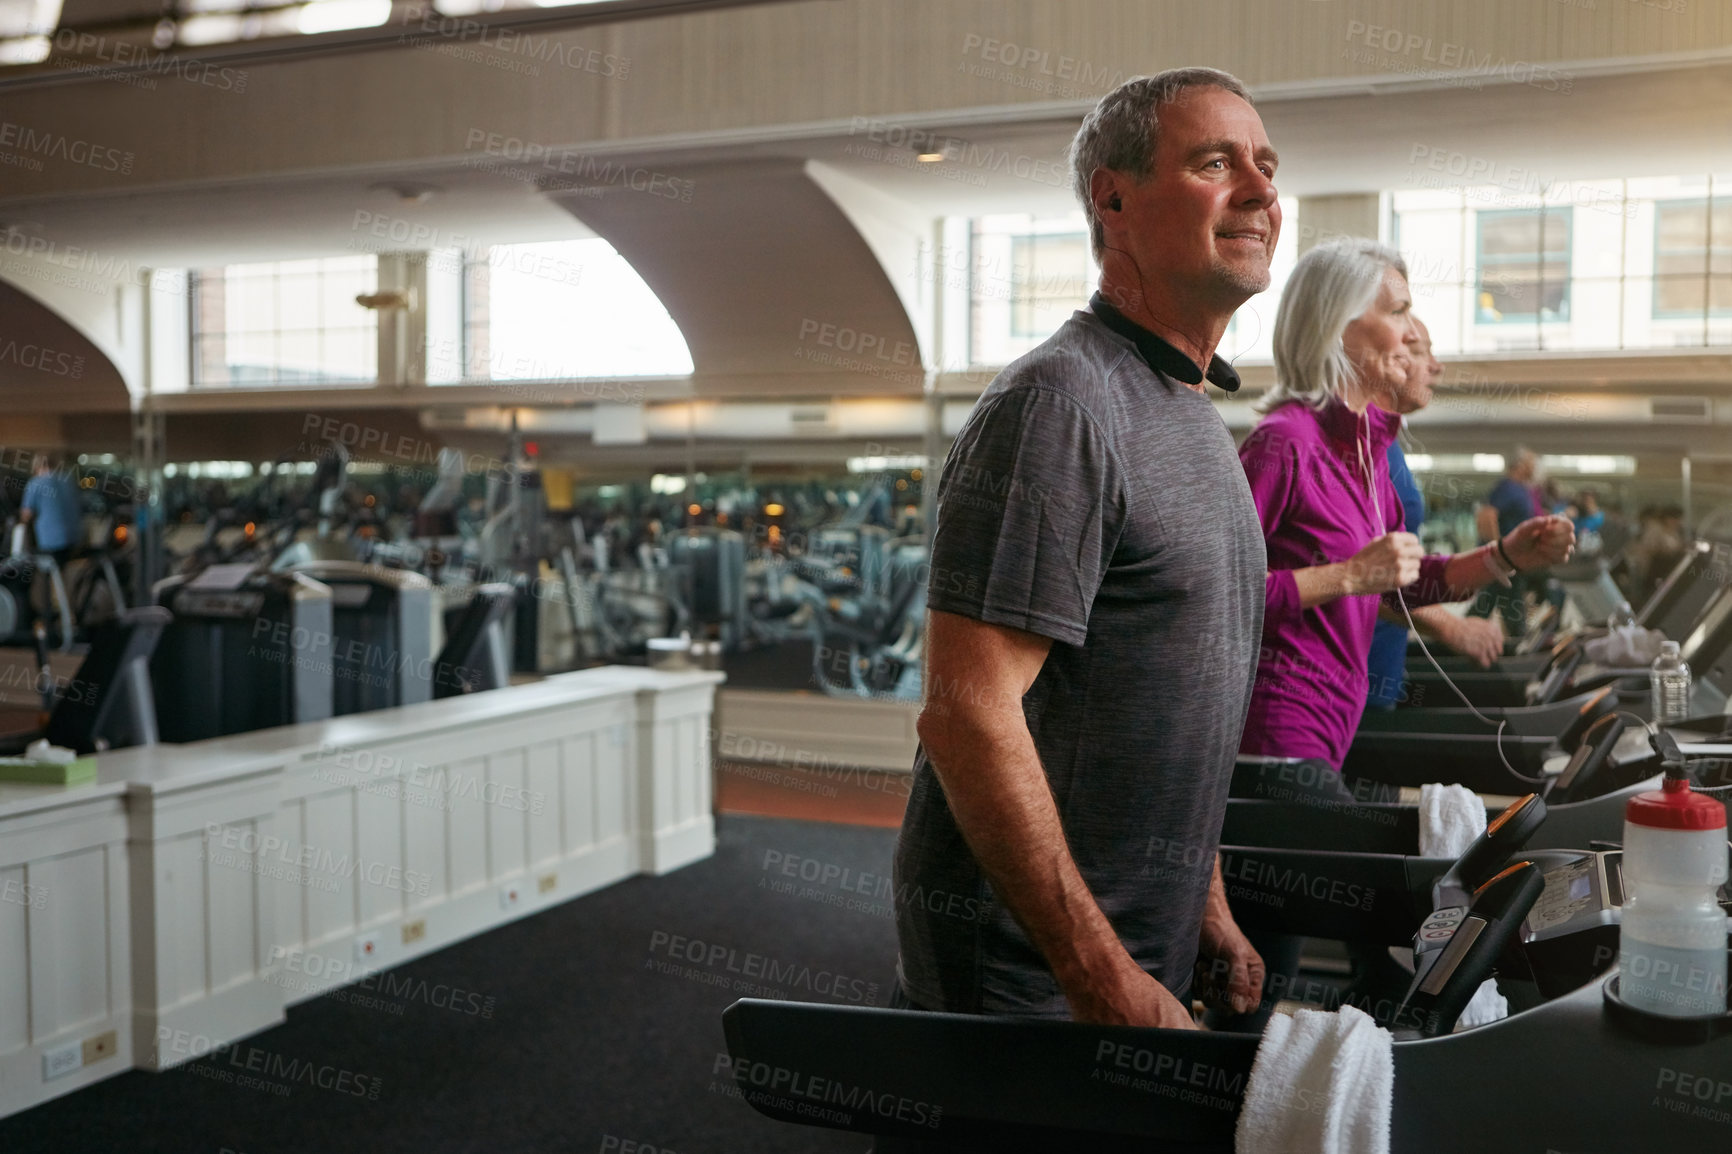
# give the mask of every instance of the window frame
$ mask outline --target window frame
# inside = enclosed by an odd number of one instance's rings
[[[1714,255],[1717,248],[1723,250],[1732,266],[1732,228],[1728,230],[1723,242],[1717,244],[1711,225],[1713,213],[1710,204],[1725,205],[1732,210],[1732,195],[1654,200],[1653,257],[1650,296],[1650,316],[1655,321],[1698,321],[1704,318],[1723,318],[1732,316],[1732,304],[1718,309],[1713,308]],[[1661,274],[1660,257],[1665,254],[1661,247],[1661,216],[1666,210],[1680,208],[1706,208],[1711,231],[1703,248],[1696,250],[1705,256],[1707,264],[1705,296],[1701,307],[1689,309],[1662,309],[1659,304],[1662,276],[1670,277],[1678,274]],[[1732,267],[1724,275],[1732,280]],[[1683,250],[1672,250],[1672,256]]]
[[[1498,327],[1511,324],[1536,325],[1567,325],[1571,323],[1570,308],[1574,274],[1573,249],[1574,229],[1573,204],[1527,208],[1479,210],[1474,213],[1475,274],[1472,284],[1472,309],[1475,326]],[[1541,221],[1541,238],[1547,235],[1545,218],[1554,215],[1561,218],[1565,226],[1561,252],[1565,271],[1561,279],[1563,289],[1558,314],[1548,318],[1543,315],[1539,293],[1531,311],[1488,317],[1479,302],[1488,272],[1503,266],[1536,261],[1543,268],[1553,251],[1549,249],[1534,253],[1487,258],[1485,250],[1485,225],[1490,220],[1538,216]],[[1535,283],[1543,285],[1551,283],[1543,278]]]
[[[187,270],[189,291],[188,328],[189,363],[188,386],[194,390],[312,388],[366,388],[378,385],[380,368],[378,363],[379,313],[365,309],[366,325],[328,325],[324,316],[333,302],[326,288],[328,278],[354,271],[325,268],[326,262],[371,258],[372,292],[377,292],[378,262],[377,254],[359,253],[336,256],[253,262]],[[372,349],[371,375],[298,377],[284,378],[280,356],[282,339],[286,334],[315,334],[321,362],[326,350],[327,335],[363,335],[362,347]],[[231,281],[231,269],[271,266],[270,273],[248,274],[270,282],[272,306],[268,324],[234,325],[226,301]],[[314,278],[317,321],[313,328],[283,328],[281,286],[284,277]],[[269,337],[272,353],[266,365],[272,374],[268,380],[235,379],[228,351],[231,338],[240,336]],[[206,332],[200,328],[201,299],[211,284],[213,272],[218,273],[225,297],[223,329]],[[206,342],[216,338],[222,340],[225,375],[221,382],[205,378],[203,352]],[[284,274],[281,265],[311,263],[317,266],[309,272]]]
[[[1084,301],[1088,298],[1089,265],[1089,234],[1085,229],[1080,231],[1046,233],[1033,231],[1009,235],[1011,258],[1011,287],[1009,297],[1009,335],[1016,340],[1043,340],[1051,336],[1051,330],[1041,332],[1034,328],[1025,329],[1019,325],[1019,315],[1024,311],[1031,313],[1037,310],[1038,293],[1023,293],[1023,283],[1016,277],[1018,247],[1026,245],[1033,247],[1042,243],[1063,242],[1079,242],[1083,249],[1085,262],[1081,277]],[[1031,261],[1031,284],[1039,285],[1040,273]]]

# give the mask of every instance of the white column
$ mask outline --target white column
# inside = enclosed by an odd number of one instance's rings
[[[713,765],[710,738],[716,685],[723,679],[720,673],[652,673],[653,680],[638,690],[637,756],[639,784],[637,823],[640,835],[640,869],[657,876],[712,855],[716,844],[713,810]]]

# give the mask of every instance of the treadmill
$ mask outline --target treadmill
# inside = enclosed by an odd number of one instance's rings
[[[1614,851],[1531,851],[1524,846],[1548,816],[1543,801],[1529,795],[1513,805],[1455,862],[1404,856],[1223,848],[1242,895],[1234,915],[1290,933],[1329,929],[1412,946],[1415,970],[1397,1004],[1367,1010],[1395,1033],[1391,1149],[1396,1154],[1534,1154],[1538,1151],[1717,1151],[1726,1148],[1725,1110],[1707,1107],[1732,1069],[1732,1014],[1666,1019],[1635,1011],[1618,996],[1616,933],[1622,894],[1621,860]],[[716,1070],[731,1075],[740,1097],[760,1113],[785,1122],[923,1140],[936,1149],[1230,1152],[1260,1036],[743,999],[722,1015],[729,1056]],[[1514,1007],[1509,1018],[1457,1034],[1454,1023],[1480,983],[1496,972]],[[1373,898],[1350,903],[1287,884],[1292,877],[1325,877]]]
[[[150,661],[160,739],[182,743],[332,717],[333,694],[332,595],[330,588],[303,574],[262,571],[255,563],[213,565],[195,575],[166,577],[153,587],[154,601],[174,614]]]
[[[1482,792],[1515,793],[1534,784],[1509,773],[1499,756],[1497,730],[1463,707],[1367,712],[1343,762],[1343,774],[1401,785],[1418,785],[1428,781],[1458,781]],[[1574,752],[1579,737],[1602,717],[1619,710],[1646,718],[1649,713],[1647,669],[1594,673],[1584,665],[1579,652],[1549,673],[1547,681],[1562,684],[1587,671],[1583,684],[1598,687],[1550,704],[1510,708],[1480,706],[1478,710],[1494,721],[1507,721],[1502,737],[1503,756],[1527,779],[1541,777],[1549,760]],[[1723,668],[1732,660],[1732,587],[1705,577],[1686,584],[1690,595],[1674,601],[1666,618],[1696,681],[1691,713],[1698,716],[1722,711],[1731,682]],[[1696,607],[1699,616],[1679,627],[1674,623],[1686,607]]]
[[[1559,639],[1548,652],[1505,656],[1486,669],[1461,655],[1432,653],[1440,667],[1475,706],[1521,706],[1553,703],[1582,690],[1594,688],[1631,671],[1584,669],[1583,642],[1605,632],[1603,628],[1591,628]],[[1726,547],[1699,540],[1692,543],[1685,555],[1635,616],[1636,623],[1680,642],[1716,594],[1732,580],[1732,564],[1726,556]],[[1410,698],[1448,707],[1460,700],[1424,657],[1410,655],[1406,670]],[[1412,709],[1398,709],[1386,724],[1395,726]],[[1647,669],[1632,671],[1646,676]]]
[[[1414,787],[1429,781],[1459,781],[1481,792],[1518,793],[1526,783],[1508,772],[1496,755],[1496,730],[1464,709],[1423,711],[1410,729],[1361,729],[1342,764],[1343,775]],[[1579,747],[1573,744],[1613,711],[1648,719],[1648,671],[1643,670],[1557,705],[1523,710],[1480,710],[1494,720],[1508,719],[1503,738],[1504,754],[1522,772],[1544,771],[1548,762]],[[1699,717],[1721,712],[1732,689],[1732,585],[1716,590],[1697,620],[1680,633],[1680,654],[1693,671],[1692,714]],[[1551,736],[1544,731],[1547,722],[1556,726]],[[1557,748],[1545,749],[1548,738]]]
[[[1390,850],[1417,844],[1417,808],[1397,802],[1397,789],[1438,781],[1462,784],[1479,793],[1507,796],[1536,791],[1547,801],[1551,816],[1536,836],[1535,845],[1559,847],[1621,840],[1625,805],[1634,794],[1657,788],[1662,767],[1646,727],[1646,709],[1607,705],[1614,691],[1606,687],[1594,709],[1583,708],[1530,779],[1513,774],[1486,750],[1485,735],[1495,732],[1477,721],[1477,744],[1458,742],[1454,748],[1481,751],[1452,765],[1444,755],[1454,738],[1443,734],[1412,735],[1412,746],[1378,760],[1351,753],[1342,774],[1341,797],[1302,796],[1293,801],[1279,773],[1270,774],[1271,759],[1239,758],[1226,820],[1229,831],[1244,821],[1254,842]],[[1716,748],[1732,746],[1732,716],[1725,711],[1732,696],[1732,589],[1722,590],[1685,639],[1683,651],[1693,670],[1693,718],[1664,728],[1688,752],[1707,758]],[[1697,761],[1709,786],[1732,786],[1732,754],[1721,760]],[[1517,762],[1506,730],[1505,751]]]
[[[286,571],[304,575],[330,588],[332,628],[332,716],[342,716],[432,700],[434,654],[432,650],[433,592],[431,581],[419,573],[350,561],[307,561],[290,566]]]

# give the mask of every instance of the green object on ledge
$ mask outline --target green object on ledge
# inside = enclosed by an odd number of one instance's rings
[[[70,785],[93,780],[97,772],[97,759],[91,755],[63,763],[11,757],[0,758],[0,782]]]

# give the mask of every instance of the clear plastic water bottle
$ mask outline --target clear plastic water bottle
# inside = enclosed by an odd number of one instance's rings
[[[1619,602],[1610,615],[1607,624],[1609,632],[1615,632],[1621,629],[1635,624],[1635,617],[1629,602],[1625,600]]]
[[[1689,717],[1692,685],[1690,667],[1681,659],[1679,643],[1669,640],[1662,644],[1661,652],[1651,666],[1651,691],[1652,719],[1655,724],[1663,725],[1683,721]]]
[[[1668,775],[1661,790],[1640,793],[1627,804],[1622,869],[1626,890],[1621,912],[1619,996],[1631,1006],[1662,1016],[1691,1017],[1723,1014],[1727,1011],[1728,922],[1715,893],[1728,876],[1727,807],[1690,789],[1689,781]]]

